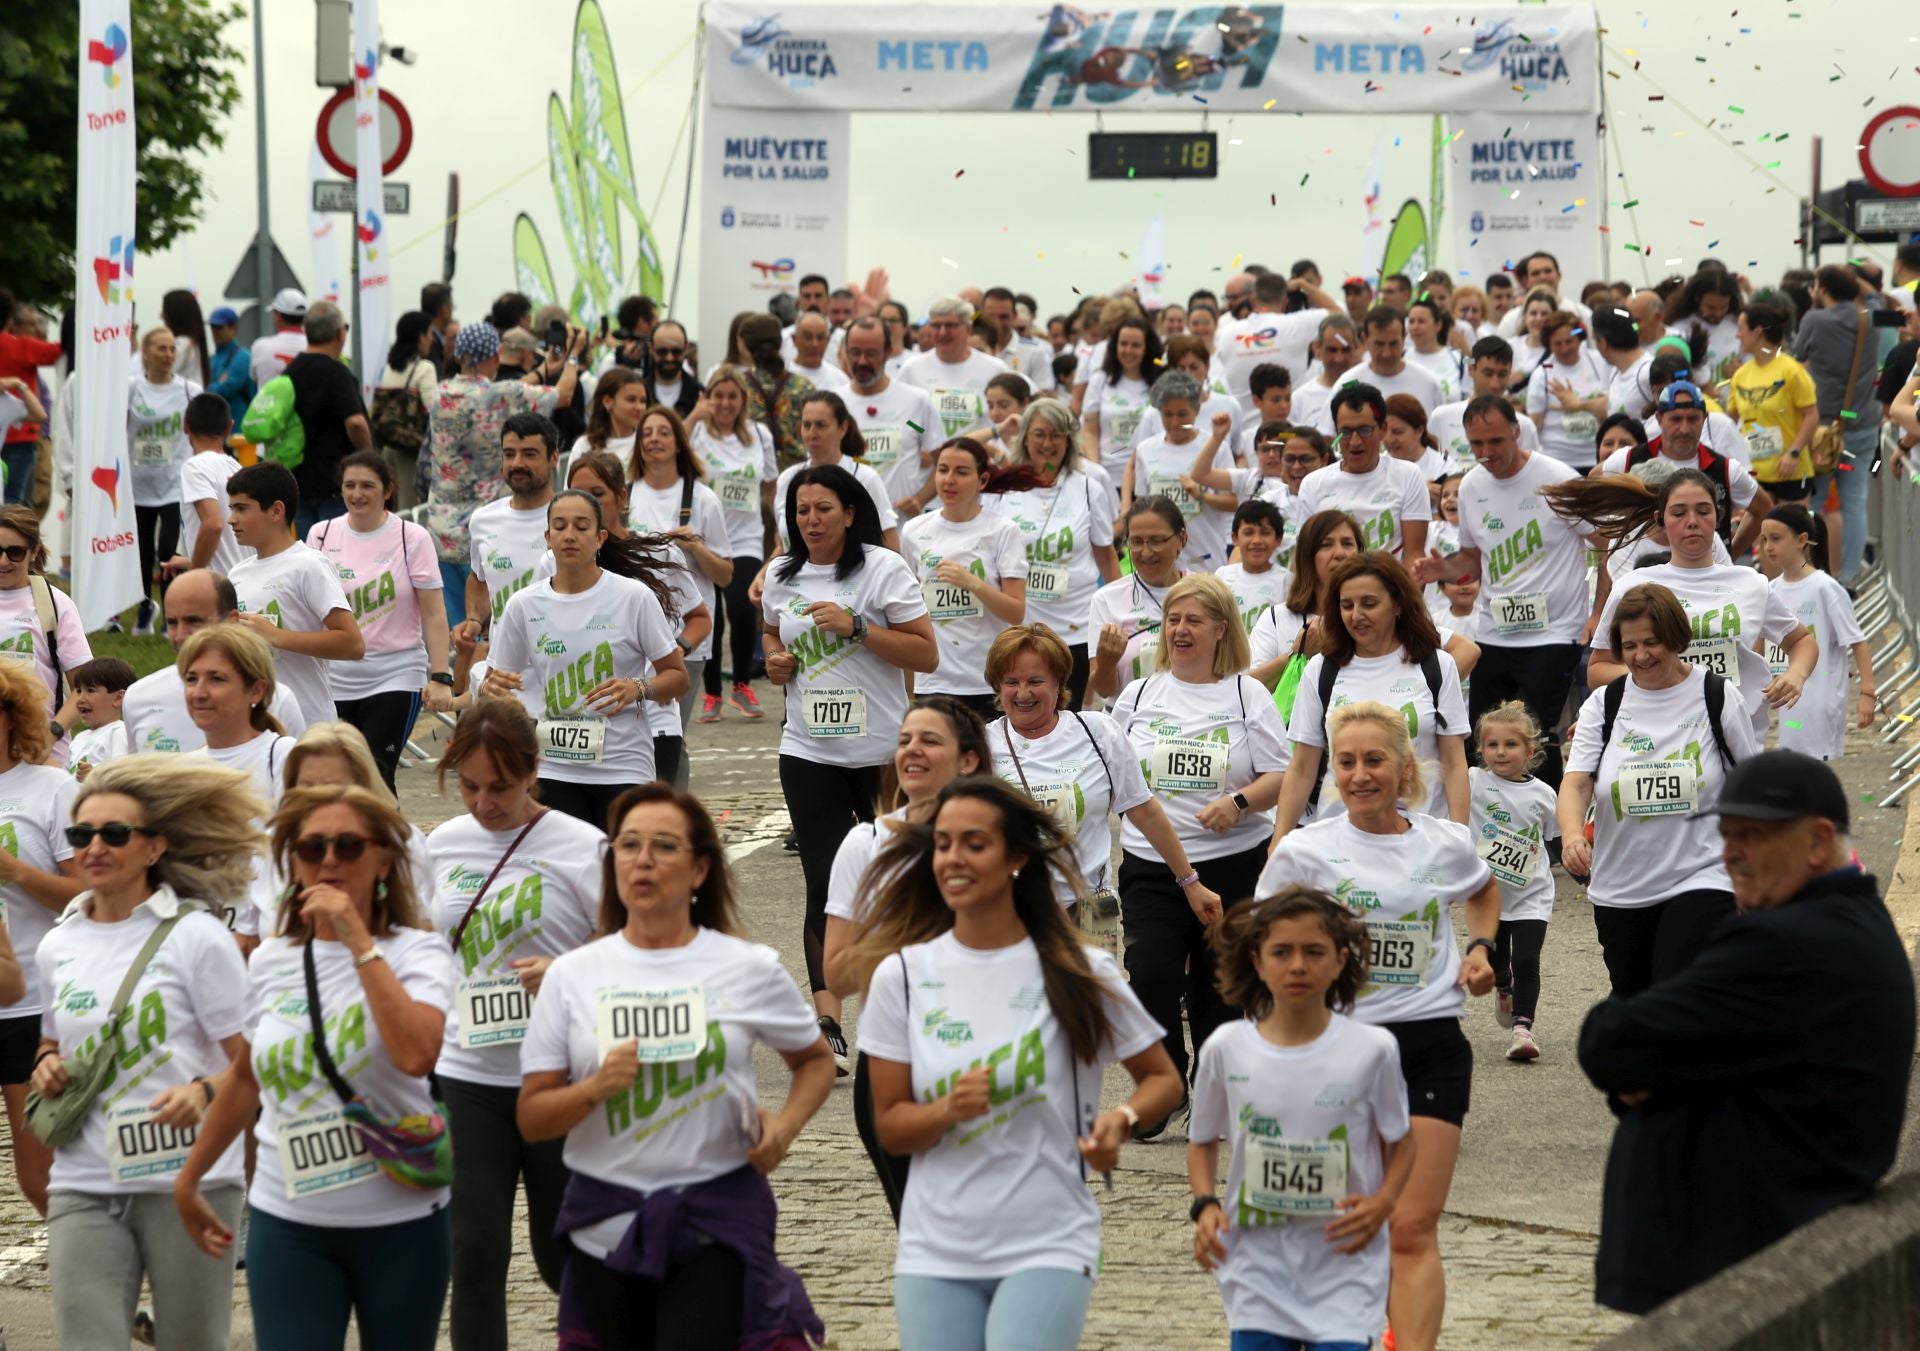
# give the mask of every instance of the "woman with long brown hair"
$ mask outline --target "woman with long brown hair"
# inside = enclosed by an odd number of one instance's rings
[[[698,721],[719,722],[722,712],[722,683],[718,655],[723,641],[728,641],[730,695],[727,700],[743,717],[756,721],[765,715],[752,689],[759,615],[749,593],[766,553],[763,517],[773,510],[774,486],[779,474],[772,438],[766,427],[746,417],[747,384],[739,368],[724,364],[709,376],[699,415],[689,420],[690,443],[721,503],[727,541],[709,540],[710,547],[724,550],[733,560],[733,574],[722,589],[724,602],[713,607],[712,655],[703,671],[703,693]]]
[[[585,432],[570,449],[570,459],[588,450],[604,451],[623,457],[632,455],[641,417],[647,409],[646,383],[639,370],[616,365],[601,375],[595,385]]]
[[[1249,635],[1251,665],[1248,672],[1272,690],[1293,658],[1313,655],[1320,650],[1319,628],[1326,578],[1337,565],[1360,553],[1360,526],[1347,512],[1331,510],[1313,514],[1300,526],[1295,545],[1288,590],[1284,602],[1269,609],[1255,625]]]

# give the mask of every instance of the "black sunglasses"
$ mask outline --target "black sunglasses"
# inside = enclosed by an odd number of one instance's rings
[[[29,547],[25,545],[8,545],[0,547],[0,551],[11,561],[17,563],[24,561],[30,553]]]
[[[301,861],[311,864],[318,864],[324,861],[330,849],[340,862],[351,863],[361,858],[370,842],[366,837],[349,833],[336,836],[307,836],[294,841],[293,851]]]
[[[661,348],[655,347],[652,355],[661,360],[672,360],[684,358],[686,352],[686,348]]]
[[[113,822],[98,826],[87,824],[76,824],[67,826],[64,831],[68,843],[78,850],[87,848],[97,834],[109,847],[118,848],[126,846],[135,833],[156,837],[160,833],[147,827],[121,822]]]

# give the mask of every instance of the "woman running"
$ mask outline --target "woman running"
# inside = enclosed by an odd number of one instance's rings
[[[194,453],[184,425],[186,405],[203,390],[201,385],[176,373],[176,338],[167,328],[149,329],[140,347],[141,372],[131,378],[126,428],[127,459],[132,467],[132,487],[142,592],[134,632],[141,635],[152,634],[155,606],[150,593],[158,579],[156,565],[178,553],[181,493],[180,468]]]
[[[574,460],[586,451],[605,451],[624,461],[633,454],[640,421],[648,406],[646,382],[640,371],[630,367],[615,366],[603,373],[595,384],[585,432],[571,446],[566,463],[570,467]]]
[[[1795,719],[1782,719],[1779,746],[1830,761],[1844,755],[1847,726],[1847,662],[1850,654],[1860,679],[1853,723],[1862,730],[1871,726],[1878,703],[1870,647],[1860,629],[1851,597],[1829,572],[1827,531],[1823,516],[1812,515],[1800,503],[1774,507],[1760,529],[1759,552],[1775,573],[1769,587],[1818,644],[1818,660]],[[1769,669],[1777,675],[1790,664],[1784,649],[1768,644]]]
[[[720,650],[727,641],[731,692],[726,700],[745,718],[756,720],[765,716],[751,687],[760,618],[748,592],[767,552],[763,517],[771,513],[778,470],[771,436],[765,427],[746,418],[746,380],[736,368],[724,365],[709,376],[702,404],[705,414],[692,419],[689,431],[693,451],[705,468],[723,509],[727,546],[735,568],[723,591],[724,602],[713,607],[712,656],[702,673],[704,690],[699,721],[719,721],[722,712]]]
[[[1188,544],[1181,557],[1183,567],[1212,573],[1226,563],[1231,543],[1231,516],[1237,501],[1229,491],[1191,491],[1198,485],[1189,471],[1203,459],[1218,471],[1230,470],[1238,464],[1229,442],[1233,427],[1233,414],[1216,412],[1203,439],[1197,419],[1203,388],[1183,371],[1169,371],[1155,382],[1150,397],[1165,423],[1163,432],[1138,444],[1123,471],[1120,485],[1123,514],[1141,497],[1164,496],[1180,508],[1188,528]],[[1204,439],[1197,458],[1193,447]]]
[[[1271,689],[1276,687],[1291,663],[1304,667],[1305,660],[1320,651],[1320,617],[1325,596],[1324,581],[1340,563],[1360,554],[1360,526],[1349,514],[1339,511],[1324,511],[1307,518],[1297,535],[1286,598],[1263,615],[1250,632],[1250,673]],[[1281,711],[1291,713],[1291,697]]]
[[[773,949],[745,940],[719,830],[697,799],[660,783],[629,789],[614,803],[611,847],[604,857],[596,940],[558,957],[548,969],[521,1054],[524,1075],[517,1115],[521,1135],[535,1146],[560,1139],[571,1176],[555,1236],[565,1245],[558,1334],[569,1345],[685,1351],[729,1351],[737,1345],[808,1345],[824,1336],[798,1277],[775,1259],[775,1200],[767,1180],[831,1090],[835,1070],[819,1029]],[[793,1075],[786,1102],[777,1112],[761,1105],[753,1058],[756,1042],[777,1052]],[[656,1277],[641,1276],[643,1234]]]

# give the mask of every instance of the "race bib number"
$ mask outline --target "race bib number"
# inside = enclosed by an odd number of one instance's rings
[[[1416,987],[1425,984],[1431,957],[1431,931],[1426,922],[1419,920],[1394,920],[1367,918],[1366,923],[1370,944],[1372,984],[1389,986]]]
[[[1538,876],[1541,853],[1541,840],[1489,821],[1482,828],[1482,837],[1478,843],[1478,853],[1498,881],[1513,887],[1525,887]]]
[[[1026,595],[1029,600],[1062,601],[1066,600],[1069,580],[1069,568],[1062,566],[1029,563],[1028,567]]]
[[[1784,648],[1770,640],[1766,645],[1766,659],[1771,675],[1776,677],[1785,673],[1789,665],[1789,658]]]
[[[1153,786],[1161,792],[1195,792],[1219,796],[1226,778],[1229,749],[1225,743],[1197,738],[1161,736],[1155,742],[1151,765]]]
[[[1654,817],[1690,813],[1695,810],[1697,799],[1697,775],[1693,762],[1684,758],[1630,764],[1622,768],[1617,786],[1622,810],[1627,817]]]
[[[456,990],[458,1021],[458,1047],[470,1050],[505,1045],[516,1045],[524,1040],[530,1018],[533,998],[516,975],[465,978],[459,981]]]
[[[1502,635],[1545,632],[1548,624],[1548,607],[1546,594],[1542,592],[1529,592],[1490,598],[1489,605],[1494,626]]]
[[[135,465],[142,467],[162,467],[171,463],[173,456],[173,438],[163,436],[136,436],[134,454]]]
[[[661,989],[609,988],[596,992],[596,1036],[601,1060],[615,1047],[632,1041],[638,1044],[638,1058],[642,1063],[687,1060],[696,1056],[706,1047],[708,1031],[704,985],[698,984]]]
[[[358,1129],[337,1108],[305,1114],[282,1122],[277,1135],[286,1195],[290,1200],[340,1190],[363,1182],[378,1173],[378,1167]]]
[[[982,617],[984,611],[980,601],[966,588],[937,581],[930,581],[922,584],[923,596],[931,618],[938,622]]]
[[[1154,495],[1162,495],[1167,497],[1185,513],[1192,513],[1198,510],[1200,503],[1183,487],[1179,476],[1149,475],[1149,492]]]
[[[1262,1211],[1287,1215],[1330,1214],[1348,1191],[1348,1158],[1346,1142],[1335,1140],[1287,1140],[1249,1134],[1243,1137],[1248,1156],[1244,1175],[1247,1203]]]
[[[1737,688],[1740,684],[1739,641],[1731,636],[1706,639],[1694,639],[1679,655],[1680,661],[1717,675]]]
[[[1037,805],[1052,815],[1060,829],[1069,836],[1077,834],[1079,822],[1080,794],[1077,785],[1043,781],[1030,785],[1030,796]]]
[[[537,731],[542,758],[550,762],[566,764],[597,764],[603,760],[607,722],[603,719],[574,718],[570,719],[540,719]]]
[[[758,482],[753,478],[727,475],[717,479],[716,484],[723,510],[758,512]]]
[[[807,690],[802,697],[802,716],[808,735],[815,738],[858,737],[867,735],[867,702],[864,690],[851,687],[821,687]]]
[[[865,461],[875,469],[887,469],[899,461],[901,448],[901,429],[897,426],[862,429],[866,446]]]
[[[1111,435],[1109,439],[1111,444],[1124,445],[1131,442],[1143,414],[1143,409],[1136,406],[1130,407],[1117,407],[1103,413],[1103,418],[1111,422]]]
[[[1785,452],[1786,444],[1780,428],[1749,423],[1745,430],[1753,459],[1773,459]]]
[[[1599,418],[1593,413],[1585,410],[1563,414],[1563,430],[1566,437],[1574,440],[1592,442],[1596,437],[1598,432]]]
[[[178,1128],[161,1124],[148,1104],[123,1102],[105,1111],[109,1170],[114,1184],[128,1184],[179,1172],[192,1148],[197,1134],[196,1127]]]
[[[949,434],[962,430],[978,418],[979,398],[974,391],[966,389],[935,389],[932,394],[936,410],[943,420]]]

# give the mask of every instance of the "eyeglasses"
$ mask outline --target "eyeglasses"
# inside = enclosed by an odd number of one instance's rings
[[[97,835],[111,848],[125,847],[135,833],[151,836],[158,836],[159,832],[146,827],[123,822],[112,822],[99,826],[88,824],[76,824],[67,826],[63,832],[70,845],[79,850],[87,848]]]
[[[293,851],[300,860],[309,864],[318,864],[324,861],[330,850],[340,862],[351,863],[361,858],[370,842],[366,837],[349,833],[336,836],[304,836],[293,844]]]
[[[674,348],[663,348],[655,347],[652,352],[655,358],[662,361],[671,361],[683,359],[687,351],[684,347]]]
[[[4,554],[7,559],[16,563],[24,561],[30,553],[29,547],[25,545],[7,545],[0,547],[0,554]]]
[[[1173,541],[1173,535],[1163,535],[1150,537],[1129,536],[1127,540],[1128,547],[1133,550],[1144,549],[1157,549],[1170,545]]]
[[[1338,428],[1339,436],[1352,436],[1364,439],[1370,438],[1379,433],[1381,429],[1377,424],[1366,424],[1366,425]]]
[[[632,834],[625,834],[616,838],[613,848],[617,854],[629,856],[636,855],[645,850],[658,860],[665,861],[677,858],[691,848],[687,842],[673,836],[661,835],[648,838]]]

